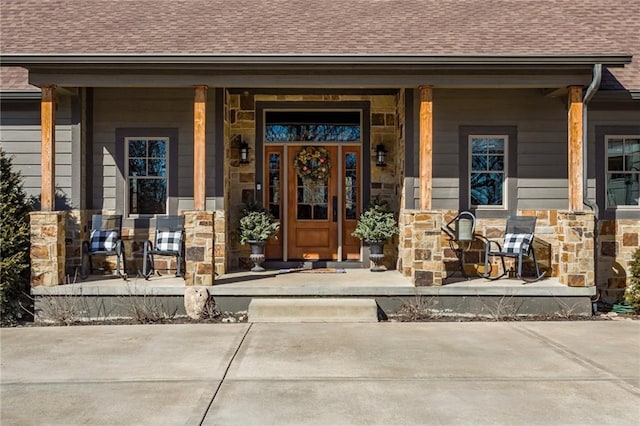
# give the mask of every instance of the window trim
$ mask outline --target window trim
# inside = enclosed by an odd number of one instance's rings
[[[156,215],[164,215],[169,214],[169,190],[171,175],[171,154],[170,150],[171,144],[170,138],[165,136],[161,137],[147,136],[128,136],[124,138],[124,151],[125,157],[124,165],[125,169],[123,174],[124,178],[124,216],[131,218],[152,217]],[[151,140],[161,140],[166,142],[166,176],[162,177],[145,176],[141,179],[165,179],[167,187],[166,192],[165,211],[162,213],[131,213],[129,204],[130,196],[130,187],[129,183],[131,178],[129,175],[129,141],[133,140],[145,140],[148,142]],[[151,158],[147,156],[146,159]]]
[[[467,153],[468,159],[467,176],[468,198],[467,202],[470,207],[474,209],[491,210],[497,210],[499,211],[508,209],[508,184],[509,176],[508,172],[509,168],[508,162],[509,158],[509,134],[472,134],[474,133],[468,135]],[[502,155],[504,158],[504,168],[501,172],[504,176],[502,188],[502,204],[498,205],[476,205],[472,203],[471,176],[474,173],[473,168],[473,162],[472,139],[478,139],[480,138],[492,138],[496,139],[501,138],[504,142],[504,149]],[[489,171],[485,170],[483,173]]]
[[[632,206],[607,207],[606,196],[606,192],[607,164],[605,164],[607,156],[607,137],[618,137],[628,135],[640,135],[640,125],[595,125],[595,165],[596,169],[595,173],[596,185],[596,202],[599,207],[599,219],[605,220],[624,219],[640,219],[640,208]]]
[[[604,149],[604,183],[603,181],[605,195],[604,200],[606,210],[626,210],[633,211],[640,210],[640,203],[636,205],[609,205],[609,181],[608,177],[610,173],[609,167],[609,141],[612,139],[635,139],[640,139],[640,133],[638,134],[605,134],[603,147]],[[623,171],[613,171],[622,174],[626,173],[631,174],[636,174],[640,175],[640,170],[636,171],[635,173],[622,170]]]
[[[167,214],[178,214],[178,167],[180,160],[178,156],[179,134],[179,128],[115,128],[115,136],[116,186],[115,200],[117,213],[122,214],[124,219],[123,226],[133,226],[135,219],[142,219],[153,218],[157,215],[148,214],[140,215],[128,215],[125,205],[127,202],[125,197],[128,197],[127,181],[126,158],[128,156],[125,152],[125,138],[169,138],[168,156],[170,159],[167,172],[169,176],[167,192],[168,193],[167,210]]]
[[[459,196],[459,211],[469,210],[475,212],[476,217],[483,218],[504,218],[517,213],[518,183],[518,127],[514,125],[459,125],[458,132]],[[500,209],[479,207],[471,207],[469,203],[470,197],[469,172],[470,166],[469,162],[468,147],[469,135],[508,135],[508,148],[506,187],[505,207]]]

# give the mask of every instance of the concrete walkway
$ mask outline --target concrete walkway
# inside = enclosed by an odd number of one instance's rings
[[[55,327],[1,329],[1,424],[6,425],[109,425],[345,425],[349,424],[390,425],[633,425],[640,419],[640,321],[588,321],[580,322],[308,324],[240,324]]]

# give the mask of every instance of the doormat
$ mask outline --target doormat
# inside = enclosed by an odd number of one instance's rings
[[[282,269],[278,272],[281,274],[294,273],[294,272],[305,273],[346,273],[346,270],[341,268],[325,268],[309,269],[294,268],[290,269]]]
[[[346,270],[341,268],[318,268],[316,269],[304,269],[300,272],[307,273],[346,273]]]

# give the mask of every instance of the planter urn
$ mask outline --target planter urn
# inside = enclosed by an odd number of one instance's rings
[[[264,272],[265,268],[260,265],[265,261],[264,247],[267,241],[248,241],[251,250],[250,259],[254,264],[254,267],[250,270],[253,272]]]
[[[384,253],[383,249],[385,242],[384,240],[380,241],[366,241],[370,248],[370,254],[369,259],[373,262],[374,266],[370,268],[370,272],[382,272],[386,270],[381,264],[384,258]]]

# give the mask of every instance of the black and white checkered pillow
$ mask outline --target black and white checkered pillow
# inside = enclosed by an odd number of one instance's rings
[[[533,234],[513,234],[509,233],[505,235],[503,250],[507,253],[520,254],[526,254],[533,239]]]
[[[90,246],[92,252],[97,251],[114,251],[116,246],[116,242],[118,238],[118,232],[111,230],[104,231],[100,230],[92,230],[90,238]]]
[[[156,250],[163,251],[173,251],[177,252],[181,250],[181,245],[182,231],[158,231],[156,241]]]

